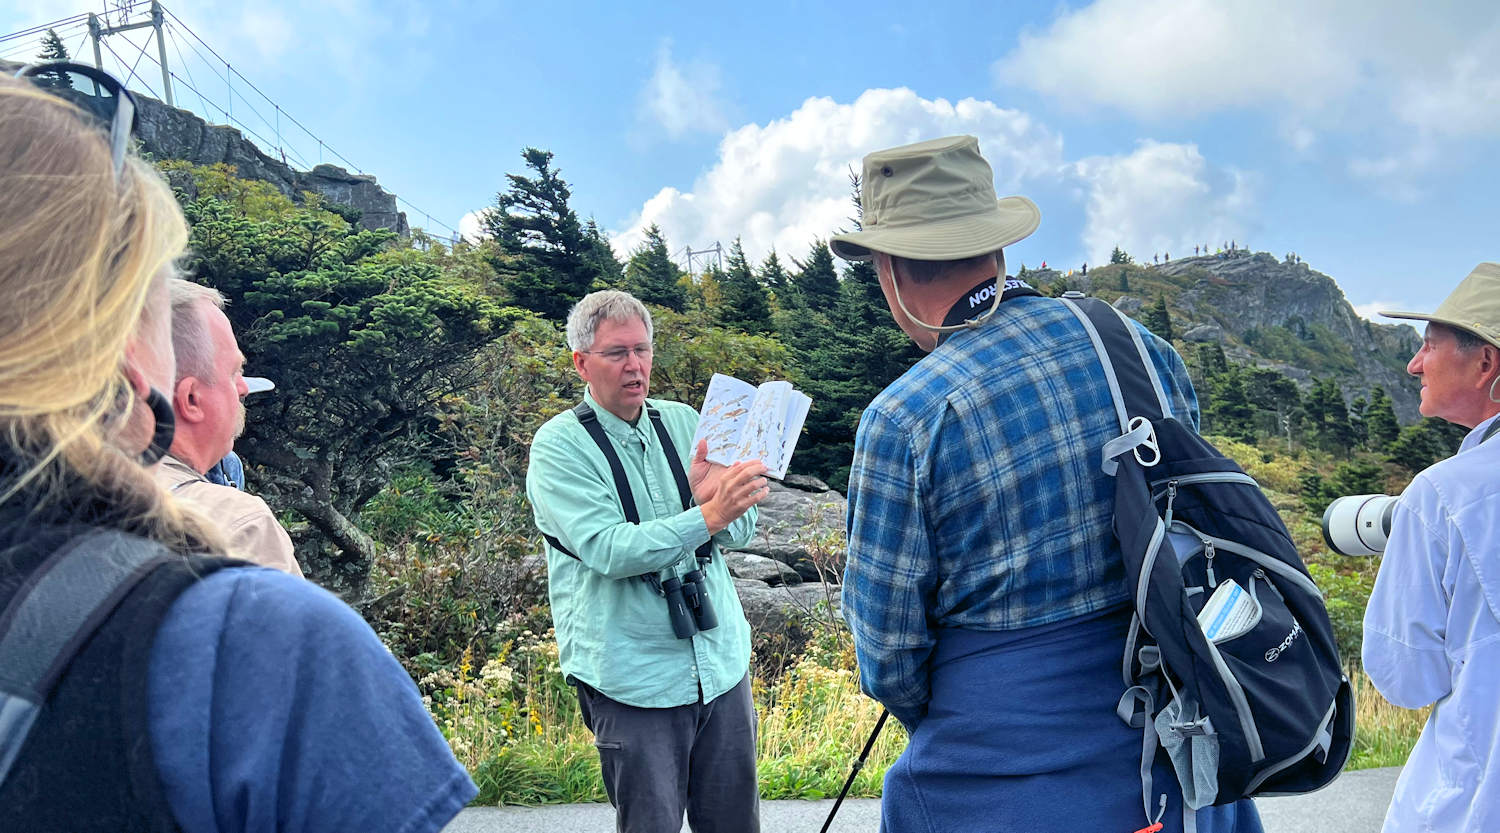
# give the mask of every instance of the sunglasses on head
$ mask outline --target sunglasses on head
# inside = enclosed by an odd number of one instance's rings
[[[109,143],[112,156],[114,175],[117,182],[122,172],[130,138],[136,127],[136,104],[133,95],[112,75],[92,66],[64,61],[29,64],[16,72],[15,77],[27,79],[40,88],[47,90],[79,106],[109,126]]]

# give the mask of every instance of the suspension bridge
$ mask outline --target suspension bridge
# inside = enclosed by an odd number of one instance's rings
[[[83,12],[0,36],[0,60],[28,63],[59,43],[73,61],[81,61],[90,46],[94,65],[117,76],[129,88],[193,113],[208,122],[235,127],[269,157],[304,172],[334,160],[358,174],[366,172],[284,108],[217,51],[174,12],[158,0],[110,0],[100,12]],[[393,195],[411,219],[421,216],[426,224],[418,228],[424,236],[451,246],[462,238],[459,230],[399,196]]]

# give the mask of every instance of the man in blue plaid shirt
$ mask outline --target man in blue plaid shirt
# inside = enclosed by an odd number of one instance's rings
[[[886,776],[882,811],[885,830],[1131,831],[1141,826],[1140,729],[1129,729],[1114,713],[1123,686],[1119,666],[1130,610],[1121,556],[1111,533],[1112,482],[1101,470],[1100,448],[1120,431],[1099,360],[1081,324],[1063,305],[1004,275],[1004,248],[1034,232],[1041,215],[1024,196],[996,200],[991,173],[974,137],[961,135],[873,153],[864,159],[861,231],[833,237],[833,252],[848,260],[873,260],[894,320],[928,355],[875,398],[860,420],[849,486],[849,549],[842,600],[844,615],[853,631],[863,687],[912,733],[907,749]],[[1140,329],[1177,416],[1197,425],[1197,402],[1183,361],[1170,344]],[[1253,808],[1247,803],[1199,812],[1199,831],[1259,831]],[[1167,809],[1166,830],[1181,829],[1181,813]],[[1176,784],[1169,767],[1158,783]]]

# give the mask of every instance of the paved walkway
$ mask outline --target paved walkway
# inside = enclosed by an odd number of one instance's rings
[[[1378,833],[1399,772],[1399,767],[1349,772],[1323,790],[1312,794],[1256,800],[1267,833]],[[564,831],[583,833],[607,833],[614,829],[612,808],[605,804],[581,804],[538,807],[467,808],[443,833],[550,833]],[[833,803],[832,801],[763,801],[762,806],[762,829],[767,833],[818,833]],[[875,833],[879,825],[879,801],[872,798],[846,801],[840,809],[830,833]]]

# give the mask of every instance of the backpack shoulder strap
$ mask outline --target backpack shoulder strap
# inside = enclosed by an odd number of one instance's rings
[[[692,506],[693,498],[686,472],[682,464],[681,458],[664,424],[660,411],[654,407],[647,405],[646,410],[666,455],[676,483],[682,505],[684,510]],[[711,557],[712,539],[698,548],[695,554],[700,561],[706,561]]]
[[[116,530],[101,530],[74,537],[30,574],[0,616],[0,783],[9,772],[52,688],[77,653],[130,590],[154,568],[176,556],[157,543]]]
[[[1142,416],[1153,420],[1171,416],[1172,410],[1163,386],[1137,327],[1119,311],[1100,299],[1086,298],[1076,300],[1062,299],[1087,330],[1105,368],[1114,395],[1131,417]]]
[[[1102,366],[1121,428],[1122,435],[1104,445],[1102,467],[1112,477],[1118,468],[1115,458],[1127,452],[1134,452],[1143,465],[1154,465],[1160,458],[1151,423],[1171,415],[1172,411],[1157,373],[1137,329],[1125,316],[1100,299],[1075,299],[1061,298],[1062,302],[1078,319],[1088,334]],[[1143,457],[1141,447],[1149,449]]]
[[[632,523],[639,524],[639,513],[622,462],[599,421],[596,413],[586,401],[581,401],[571,410],[604,456],[609,467],[625,518]],[[551,547],[576,560],[582,560],[557,538],[544,532],[543,537]]]

